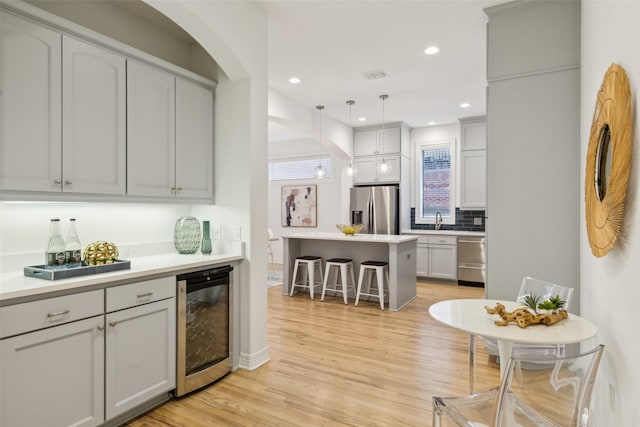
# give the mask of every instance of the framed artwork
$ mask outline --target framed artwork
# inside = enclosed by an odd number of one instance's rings
[[[301,185],[299,186],[283,186],[281,189],[281,225],[284,227],[317,227],[317,185]]]

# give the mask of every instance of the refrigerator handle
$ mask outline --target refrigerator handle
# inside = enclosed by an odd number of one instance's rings
[[[373,202],[371,196],[368,199],[367,203],[368,219],[368,223],[367,227],[370,234],[375,234],[375,230],[373,230],[374,221],[373,214],[374,216]]]

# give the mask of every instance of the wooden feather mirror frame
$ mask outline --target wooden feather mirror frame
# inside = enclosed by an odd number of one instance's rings
[[[601,257],[607,254],[614,246],[621,228],[631,164],[633,129],[630,86],[624,69],[616,64],[612,64],[606,72],[599,92],[597,96],[590,134],[586,161],[585,192],[586,225],[589,243],[594,256]]]

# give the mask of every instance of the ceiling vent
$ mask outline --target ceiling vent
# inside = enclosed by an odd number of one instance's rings
[[[366,79],[369,80],[381,79],[387,77],[388,75],[385,71],[381,70],[373,70],[375,71],[364,72],[360,74]]]

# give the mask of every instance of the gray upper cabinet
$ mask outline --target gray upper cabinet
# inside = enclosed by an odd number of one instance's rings
[[[580,23],[579,2],[567,0],[546,2],[544,8],[522,2],[512,2],[486,9],[487,14],[490,15],[490,22],[488,26],[487,77],[489,81],[521,75],[528,75],[545,71],[580,66],[580,51],[574,47],[580,45]],[[516,20],[512,19],[515,14],[520,17]]]
[[[62,128],[64,145],[63,156],[63,191],[80,193],[124,195],[126,187],[126,66],[124,57],[86,42],[63,35],[63,124]]]
[[[176,179],[176,196],[183,198],[213,198],[213,92],[208,88],[183,79],[176,78]]]
[[[401,136],[400,127],[394,127],[390,128],[362,131],[356,131],[354,134],[354,156],[358,157],[361,156],[396,153],[400,153],[401,149]]]
[[[485,209],[486,203],[486,118],[482,116],[480,117],[472,117],[459,119],[460,125],[460,162],[459,201],[461,210],[480,210]]]
[[[54,31],[13,15],[3,10],[0,14],[0,116],[1,120],[0,133],[1,154],[0,183],[2,190],[34,191],[60,191],[62,178],[61,101],[61,35]]]
[[[127,166],[127,194],[138,196],[167,197],[174,196],[175,178],[175,80],[174,76],[152,67],[131,60],[127,62]]]
[[[210,203],[213,199],[213,126],[214,82],[106,37],[70,23],[50,14],[27,5],[0,3],[0,10],[0,117],[2,121],[0,128],[0,188],[5,199],[30,199],[81,200],[85,199],[174,200]]]
[[[213,199],[213,92],[207,87],[179,78],[150,66],[145,65],[129,60],[127,72],[128,86],[127,108],[128,121],[127,194],[131,196],[142,196],[199,199]]]
[[[2,190],[124,195],[126,175],[125,166],[125,104],[126,90],[124,58],[91,44],[62,35],[58,32],[3,11],[1,24],[2,38]]]

